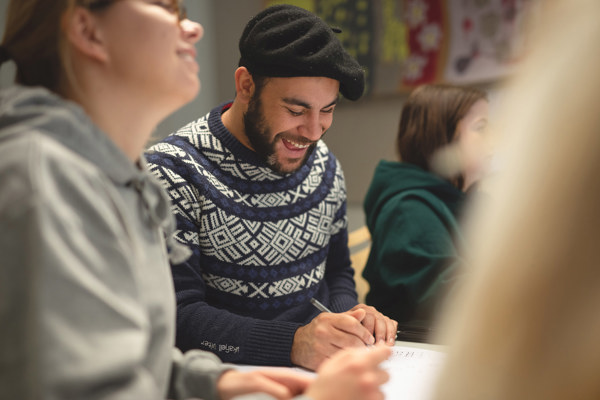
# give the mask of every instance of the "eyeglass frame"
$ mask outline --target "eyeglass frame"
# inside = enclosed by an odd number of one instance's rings
[[[179,21],[187,19],[187,11],[183,3],[183,0],[171,0],[172,5],[168,6],[164,3],[160,1],[155,1],[148,3],[160,6],[173,14],[177,15]],[[97,11],[109,6],[119,0],[96,0],[85,6],[83,6],[91,11]]]

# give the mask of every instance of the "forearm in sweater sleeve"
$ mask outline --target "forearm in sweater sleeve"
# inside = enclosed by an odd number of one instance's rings
[[[354,278],[354,271],[351,266],[349,251],[347,244],[348,236],[347,229],[343,228],[337,234],[332,237],[326,265],[325,279],[329,288],[330,298],[330,307],[333,312],[345,312],[358,304]]]
[[[172,268],[177,300],[177,346],[184,351],[191,349],[201,349],[211,351],[227,362],[260,365],[291,366],[290,355],[294,335],[297,329],[302,324],[282,321],[264,320],[238,315],[223,309],[218,308],[207,303],[205,293],[205,282],[192,266],[198,257],[195,253],[186,263],[175,265]]]

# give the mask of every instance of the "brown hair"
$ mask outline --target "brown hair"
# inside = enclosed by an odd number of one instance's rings
[[[479,89],[441,84],[429,84],[417,87],[409,96],[402,109],[396,143],[399,157],[401,161],[414,164],[426,170],[430,170],[429,162],[434,153],[441,148],[451,143],[454,139],[458,123],[466,115],[473,104],[481,99],[488,100],[485,92]],[[459,188],[463,185],[461,176],[452,183]]]
[[[77,5],[87,7],[94,0],[10,0],[7,11],[6,26],[1,46],[5,56],[0,60],[0,64],[8,59],[12,59],[16,65],[16,83],[28,86],[42,86],[57,92],[63,69],[68,75],[70,70],[61,26],[63,17],[66,13]]]

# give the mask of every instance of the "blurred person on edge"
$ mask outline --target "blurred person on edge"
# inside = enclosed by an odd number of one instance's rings
[[[600,3],[596,0],[563,0],[541,3],[542,11],[529,27],[533,31],[527,55],[504,90],[502,108],[495,119],[502,144],[503,168],[495,176],[491,185],[482,181],[488,194],[484,202],[475,205],[467,217],[466,235],[470,245],[461,288],[440,314],[439,341],[447,345],[448,357],[439,378],[433,400],[495,400],[508,399],[547,400],[595,400],[600,398],[600,350],[597,345],[600,334],[600,275],[598,245],[600,241],[600,118],[598,107],[600,100],[600,53],[592,47],[600,38]]]

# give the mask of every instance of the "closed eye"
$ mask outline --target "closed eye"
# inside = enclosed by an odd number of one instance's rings
[[[483,120],[483,121],[478,122],[475,127],[475,130],[482,133],[486,131],[487,129],[487,121]]]
[[[287,108],[288,112],[293,116],[300,116],[304,114],[304,111],[296,111],[289,108]]]

